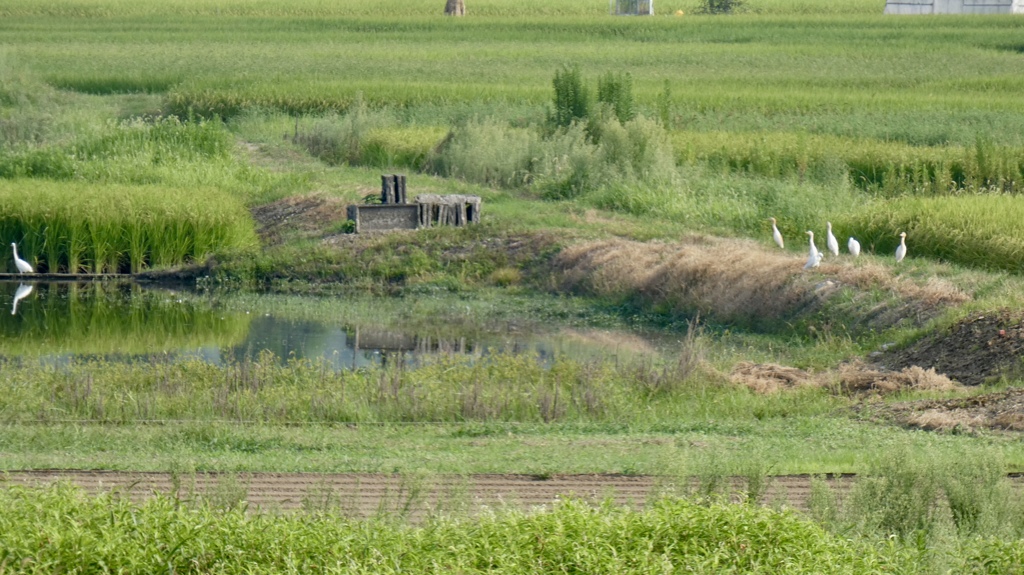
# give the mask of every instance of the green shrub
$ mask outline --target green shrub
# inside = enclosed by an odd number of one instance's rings
[[[609,72],[598,79],[598,91],[597,102],[610,105],[619,121],[623,123],[630,121],[635,117],[632,76],[628,73],[622,73],[616,74]]]
[[[513,128],[502,122],[488,119],[470,121],[452,130],[430,162],[431,171],[443,176],[459,178],[469,181],[497,187],[517,187],[528,183],[535,177],[531,170],[532,151],[542,144],[540,134],[533,130],[521,128]]]
[[[697,11],[698,13],[711,14],[730,14],[735,12],[742,8],[745,4],[744,0],[700,0]]]
[[[590,115],[591,99],[589,90],[585,85],[578,65],[566,66],[556,72],[553,80],[554,94],[554,113],[549,119],[552,124],[559,127],[566,127],[575,122],[586,119]]]

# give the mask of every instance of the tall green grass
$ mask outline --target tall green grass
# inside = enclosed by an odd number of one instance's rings
[[[147,268],[162,267],[200,261],[213,253],[247,250],[257,246],[253,223],[241,202],[225,192],[213,189],[183,189],[155,186],[98,185],[71,182],[19,179],[0,181],[0,237],[6,242],[18,242],[20,255],[42,271],[75,273],[86,270],[96,273],[137,272]],[[12,255],[5,252],[0,261],[7,270],[13,268]]]
[[[785,395],[764,396],[726,384],[706,372],[691,353],[678,362],[646,360],[598,361],[559,360],[547,367],[532,355],[499,354],[477,359],[445,355],[413,368],[392,357],[387,365],[351,371],[335,371],[326,360],[290,360],[284,363],[268,351],[221,367],[196,359],[171,364],[138,362],[129,364],[85,360],[75,361],[58,369],[14,361],[4,365],[0,378],[0,411],[2,422],[99,421],[127,424],[148,420],[221,421],[257,422],[269,424],[446,422],[607,423],[674,428],[688,421],[711,419],[747,421],[824,413],[848,401],[817,389]]]
[[[703,506],[683,499],[661,498],[641,511],[605,504],[595,507],[578,500],[563,500],[542,511],[503,510],[474,517],[435,517],[416,527],[383,519],[364,521],[346,519],[337,513],[279,515],[246,513],[244,505],[222,505],[204,500],[187,506],[170,497],[154,497],[139,505],[120,495],[87,496],[66,484],[42,488],[12,487],[0,490],[0,547],[5,561],[25,573],[57,572],[292,573],[567,573],[648,573],[680,570],[692,573],[826,573],[846,574],[908,572],[910,555],[900,548],[834,536],[796,514],[755,507],[723,504]]]

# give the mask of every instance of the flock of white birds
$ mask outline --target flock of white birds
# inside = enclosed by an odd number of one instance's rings
[[[807,261],[804,266],[805,270],[819,266],[824,254],[817,249],[814,239],[814,232],[809,229],[806,233],[809,237],[809,253]],[[840,251],[838,240],[833,234],[831,222],[826,222],[827,226],[826,239],[826,246],[833,256],[838,256]],[[906,233],[902,231],[899,235],[901,239],[895,253],[896,263],[900,262],[906,257],[907,249],[905,241]],[[772,235],[775,242],[780,248],[784,248],[784,239],[776,224],[776,218],[771,217],[772,229]],[[854,257],[859,256],[861,245],[852,235],[847,242],[848,252]]]

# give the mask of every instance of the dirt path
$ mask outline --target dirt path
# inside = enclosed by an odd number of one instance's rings
[[[248,502],[250,507],[272,511],[337,509],[351,516],[366,517],[379,512],[406,513],[415,517],[434,510],[453,511],[509,506],[532,508],[547,505],[563,496],[576,496],[592,500],[601,500],[610,497],[618,504],[640,506],[650,497],[671,486],[664,478],[645,476],[606,475],[555,475],[548,477],[502,474],[467,476],[417,476],[381,474],[253,473],[199,473],[183,475],[149,472],[48,470],[44,471],[12,471],[0,476],[0,485],[37,485],[67,480],[92,493],[115,490],[126,492],[133,501],[140,501],[154,493],[178,493],[179,497],[190,498],[200,495],[217,503]],[[772,505],[782,504],[797,509],[805,509],[812,479],[806,475],[770,477],[761,502]],[[841,496],[853,485],[854,477],[846,475],[827,478],[832,490]],[[733,492],[741,492],[746,482],[742,480],[732,479]]]

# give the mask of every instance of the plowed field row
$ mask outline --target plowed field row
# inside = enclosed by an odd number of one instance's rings
[[[504,474],[461,476],[424,476],[388,474],[246,473],[189,473],[47,470],[43,471],[13,471],[0,476],[0,485],[38,485],[67,480],[90,493],[118,490],[135,501],[141,501],[155,493],[176,494],[181,498],[205,497],[214,501],[246,501],[251,508],[273,511],[336,509],[354,517],[366,517],[383,512],[420,516],[433,510],[448,511],[460,510],[475,511],[488,507],[534,508],[549,505],[561,497],[578,497],[596,501],[608,498],[621,505],[641,506],[651,497],[674,486],[666,478],[648,476],[604,475],[567,475],[539,476]],[[805,509],[811,486],[810,475],[771,476],[760,502],[767,504],[783,504],[796,509]],[[827,477],[828,484],[841,498],[856,481],[852,475]],[[745,490],[746,480],[739,478],[726,479],[736,499]],[[698,490],[702,485],[695,481],[689,488]]]

